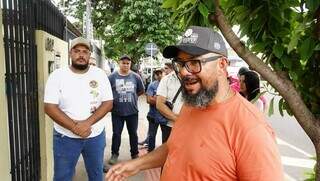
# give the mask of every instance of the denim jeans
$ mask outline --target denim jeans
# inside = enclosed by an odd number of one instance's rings
[[[71,138],[63,135],[54,130],[53,139],[54,163],[54,181],[72,181],[72,178],[75,172],[75,167],[79,158],[80,154],[82,154],[89,179],[89,181],[103,181],[103,167],[104,153],[104,149],[106,145],[106,141],[105,130],[99,135],[95,137],[83,139],[79,138]]]
[[[165,125],[161,125],[159,123],[155,122],[154,118],[147,116],[148,122],[149,120],[148,137],[148,152],[149,152],[155,149],[156,136],[159,125],[160,125],[161,129],[162,133],[162,143],[165,143],[169,137],[169,136],[171,132],[171,127]]]
[[[134,156],[138,154],[138,138],[137,134],[138,122],[138,114],[131,115],[127,116],[120,116],[112,113],[112,127],[113,131],[112,140],[112,144],[111,148],[112,154],[119,155],[119,148],[121,144],[121,136],[124,125],[124,122],[126,122],[126,126],[129,134],[130,146],[130,150],[131,156]]]

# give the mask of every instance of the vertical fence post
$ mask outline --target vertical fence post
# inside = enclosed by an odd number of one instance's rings
[[[12,181],[36,181],[40,180],[39,167],[40,169],[39,132],[38,105],[38,99],[37,70],[35,65],[37,64],[35,37],[35,2],[23,0],[3,0],[3,26],[4,54],[5,71],[7,107],[7,121],[9,129],[10,151],[10,172]]]
[[[10,171],[11,167],[10,158],[9,127],[8,123],[7,104],[6,91],[7,89],[5,81],[5,60],[4,56],[0,56],[0,87],[2,88],[0,92],[0,146],[0,164],[0,170],[1,180],[10,180],[11,178]],[[4,48],[3,33],[4,33],[2,28],[3,24],[2,17],[2,9],[0,9],[0,55],[4,55]]]

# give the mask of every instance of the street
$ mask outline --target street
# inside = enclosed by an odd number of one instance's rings
[[[281,158],[285,173],[285,180],[290,181],[300,181],[305,179],[304,172],[312,169],[315,162],[309,158],[315,155],[315,151],[311,142],[294,117],[286,115],[283,118],[279,113],[277,105],[279,98],[276,98],[274,106],[274,115],[267,117],[268,122],[271,124],[276,133],[278,146],[281,154]],[[146,116],[148,109],[148,105],[144,96],[139,97],[139,109],[141,110],[139,113],[139,126],[138,130],[139,142],[145,138],[148,124],[147,123]],[[128,134],[125,127],[122,134],[122,142],[121,144],[119,160],[126,160],[130,159]],[[109,120],[106,127],[107,143],[105,151],[105,164],[110,156],[111,140],[112,134],[111,117],[109,113],[105,118]],[[88,180],[86,174],[84,167],[83,161],[80,157],[76,170],[76,174],[73,180],[78,181]],[[135,176],[130,178],[129,181],[138,181],[145,180],[145,173],[143,172]],[[157,144],[161,144],[160,130],[157,135]],[[270,100],[270,96],[266,97]]]
[[[284,117],[281,116],[278,109],[278,103],[279,97],[277,97],[274,102],[274,113],[272,116],[267,118],[270,123],[275,131],[278,138],[277,141],[279,150],[280,150],[282,162],[284,167],[284,171],[286,172],[288,180],[296,180],[300,181],[305,179],[304,172],[312,170],[315,163],[315,161],[309,158],[315,156],[315,150],[313,145],[311,141],[294,117],[290,117],[286,113]],[[270,101],[271,96],[267,96]]]

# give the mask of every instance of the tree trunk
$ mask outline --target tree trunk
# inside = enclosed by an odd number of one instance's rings
[[[267,65],[260,59],[246,48],[234,32],[225,17],[222,11],[219,6],[219,0],[215,0],[215,13],[214,17],[210,16],[210,20],[215,22],[221,31],[225,38],[229,44],[234,50],[252,69],[256,71],[275,88],[288,104],[293,114],[297,120],[301,127],[302,127],[313,143],[315,147],[317,155],[317,167],[316,171],[317,179],[315,179],[320,181],[320,122],[312,113],[308,108],[302,99],[302,98],[292,83],[287,76],[283,76],[282,72],[275,72]]]

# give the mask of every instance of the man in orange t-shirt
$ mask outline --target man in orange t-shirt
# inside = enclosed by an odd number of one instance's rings
[[[162,181],[188,180],[193,181],[234,181],[239,180],[262,181],[278,181],[283,180],[283,172],[273,130],[264,119],[263,115],[250,103],[230,88],[226,75],[227,61],[227,50],[223,39],[218,33],[207,28],[192,26],[185,32],[179,45],[165,47],[163,54],[165,58],[173,58],[174,68],[181,78],[182,94],[185,103],[175,124],[168,141],[152,152],[137,159],[120,163],[111,168],[106,176],[107,181],[122,180],[143,170],[164,165],[161,177]]]

